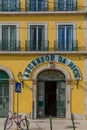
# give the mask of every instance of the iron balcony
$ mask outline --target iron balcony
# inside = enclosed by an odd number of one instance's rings
[[[12,40],[10,41],[6,40],[2,40],[1,42],[0,40],[0,51],[20,51],[20,41],[16,40]]]

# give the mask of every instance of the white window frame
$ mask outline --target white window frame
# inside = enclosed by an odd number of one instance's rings
[[[6,23],[2,22],[4,23],[0,23],[0,41],[2,41],[2,26],[4,25],[8,26],[12,25],[16,25],[17,28],[16,33],[16,40],[19,41],[19,23]],[[19,42],[17,42],[16,47],[19,47]]]
[[[28,32],[27,33],[27,40],[30,41],[30,26],[33,25],[37,25],[37,26],[41,25],[45,26],[45,41],[49,40],[48,39],[48,35],[47,30],[48,32],[47,27],[48,29],[48,23],[45,23],[41,22],[43,23],[33,22],[31,23],[27,23]],[[47,47],[47,43],[46,41],[45,48]]]
[[[55,34],[56,38],[55,38],[58,42],[59,37],[58,39],[58,29],[59,25],[66,25],[66,26],[70,25],[68,26],[72,25],[73,27],[73,39],[76,40],[76,23],[74,22],[57,22],[56,25],[56,36]]]

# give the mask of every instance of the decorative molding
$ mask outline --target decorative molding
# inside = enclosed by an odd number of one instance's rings
[[[32,77],[33,77],[32,81],[36,80],[35,81],[34,83],[32,83],[33,90],[32,91],[33,95],[32,93],[33,97],[32,96],[34,103],[34,118],[37,118],[37,81],[36,83],[37,78],[38,74],[45,70],[50,70],[50,68],[49,64],[45,64],[44,66],[40,66],[40,68],[35,70],[35,71]],[[70,114],[71,116],[70,109],[70,85],[68,84],[66,84],[66,119],[70,119]],[[60,66],[54,65],[56,66],[52,69],[60,71],[65,75],[66,79],[70,79],[70,75],[69,74],[63,67],[58,67]]]

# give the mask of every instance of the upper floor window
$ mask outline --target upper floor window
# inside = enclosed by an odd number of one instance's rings
[[[48,6],[47,1],[48,0],[26,0],[26,11],[47,11]]]
[[[55,0],[55,11],[73,11],[77,9],[77,0]]]
[[[26,50],[33,51],[46,51],[48,49],[47,34],[47,24],[29,24],[28,28],[29,26],[28,35],[28,39],[26,45]]]
[[[30,44],[31,50],[36,51],[37,50],[38,51],[43,50],[45,42],[45,26],[43,25],[31,25],[30,28]]]
[[[3,11],[19,11],[19,8],[20,0],[0,0],[0,10]]]
[[[76,43],[76,37],[74,25],[70,24],[59,24],[57,27],[57,35],[56,46],[56,50],[63,51],[71,51],[75,50],[77,46]]]
[[[17,30],[17,25],[1,25],[0,32],[1,35],[0,40],[0,50],[5,51],[15,51],[19,49],[18,47],[19,47],[18,35]]]

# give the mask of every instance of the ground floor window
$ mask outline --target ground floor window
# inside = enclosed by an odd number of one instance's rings
[[[7,117],[9,109],[9,81],[8,80],[9,78],[6,72],[0,70],[0,117]]]

